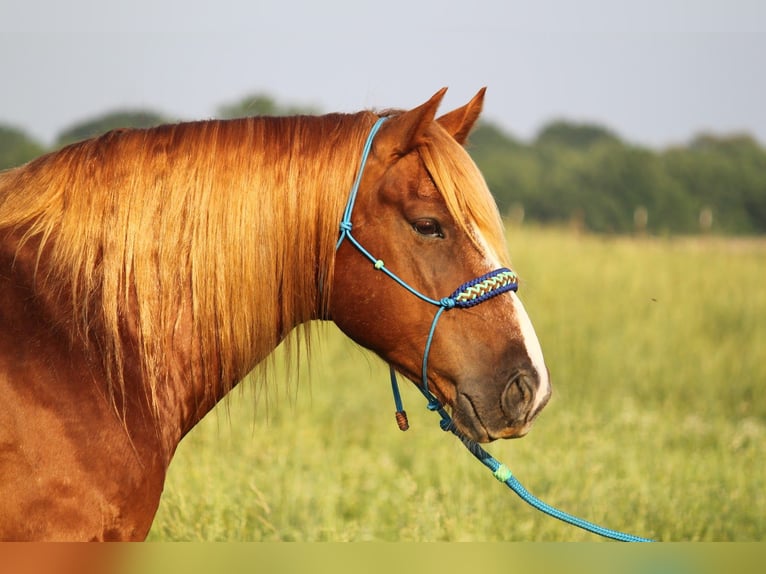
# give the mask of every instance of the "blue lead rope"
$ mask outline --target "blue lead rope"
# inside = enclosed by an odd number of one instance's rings
[[[524,501],[534,508],[550,516],[566,523],[606,538],[624,542],[653,542],[653,540],[621,532],[603,527],[560,510],[548,504],[531,494],[516,478],[507,466],[496,459],[485,450],[476,442],[462,434],[457,428],[454,422],[437,400],[426,388],[418,386],[418,388],[428,401],[428,409],[436,412],[441,416],[440,427],[445,431],[449,431],[457,437],[471,454],[492,471],[495,478],[506,485]],[[398,412],[403,411],[394,369],[390,367],[392,386],[396,389],[394,394]]]

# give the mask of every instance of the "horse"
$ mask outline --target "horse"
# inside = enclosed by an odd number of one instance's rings
[[[286,339],[298,348],[309,348],[313,323],[331,320],[355,342],[372,351],[450,410],[460,431],[478,442],[524,436],[551,394],[550,378],[534,328],[515,291],[496,292],[480,306],[445,311],[437,330],[432,305],[413,291],[435,301],[454,286],[509,263],[501,217],[485,181],[463,146],[483,107],[484,88],[467,104],[436,117],[446,87],[414,109],[187,122],[146,129],[121,129],[71,145],[0,174],[0,448],[0,540],[140,540],[146,537],[157,509],[169,463],[180,441],[224,396]],[[356,182],[353,214],[339,227],[350,190]],[[375,252],[375,265],[365,256]]]

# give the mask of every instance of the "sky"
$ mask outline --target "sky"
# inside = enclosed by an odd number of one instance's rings
[[[47,144],[72,124],[114,110],[146,108],[180,120],[210,118],[222,104],[236,102],[250,93],[268,93],[281,103],[313,106],[325,112],[415,107],[444,86],[450,87],[442,111],[464,104],[484,85],[488,88],[484,117],[518,138],[531,139],[545,123],[558,118],[605,125],[629,142],[659,148],[686,142],[701,131],[722,134],[748,132],[766,144],[766,0],[523,0],[393,0],[370,2],[359,0],[167,0],[2,0],[0,7],[0,124],[14,125]]]

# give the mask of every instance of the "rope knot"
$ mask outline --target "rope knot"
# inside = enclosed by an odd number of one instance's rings
[[[509,480],[513,476],[510,470],[505,464],[500,464],[497,469],[493,473],[493,474],[497,480],[503,483]]]
[[[351,221],[342,221],[339,226],[341,231],[348,232],[352,231],[352,225]]]
[[[443,308],[448,309],[454,308],[456,304],[456,300],[451,297],[445,297],[440,300],[440,304]]]

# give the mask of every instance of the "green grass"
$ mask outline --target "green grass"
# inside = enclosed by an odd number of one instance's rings
[[[526,439],[491,444],[487,450],[506,463],[532,493],[565,511],[615,529],[669,541],[765,540],[766,536],[766,274],[766,242],[760,240],[623,238],[605,238],[523,227],[508,234],[515,267],[522,277],[520,293],[536,326],[554,382],[554,397]],[[412,429],[404,434],[396,428],[385,366],[329,327],[317,329],[311,360],[288,377],[277,359],[269,384],[245,382],[183,441],[173,462],[150,540],[210,540],[571,541],[599,539],[529,508],[462,448],[458,441],[438,428],[438,417],[427,410],[416,388],[402,390]]]

